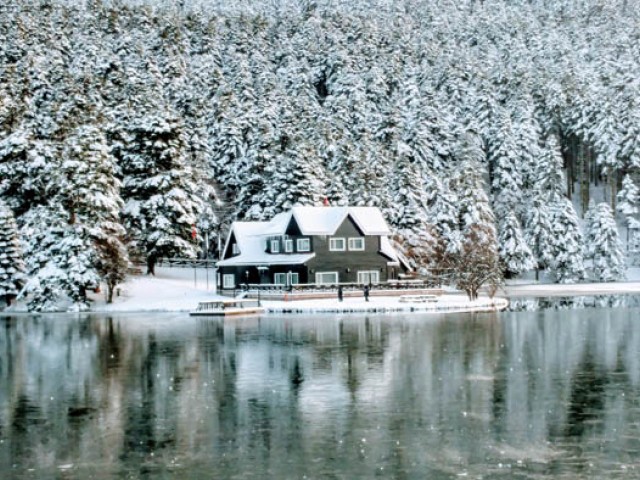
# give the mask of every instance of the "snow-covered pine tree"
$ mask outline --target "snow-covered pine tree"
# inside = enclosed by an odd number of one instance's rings
[[[548,196],[544,195],[539,189],[534,189],[525,212],[524,233],[526,243],[530,248],[534,256],[536,272],[540,269],[546,269],[552,264],[551,247],[553,236],[553,230],[551,220],[551,213],[548,201]]]
[[[18,233],[18,229],[12,210],[0,199],[0,296],[8,306],[18,294],[24,283],[24,275],[25,267]]]
[[[511,211],[520,207],[523,187],[522,169],[511,122],[509,115],[505,113],[501,116],[500,127],[489,147],[489,154],[488,158],[492,177],[491,188],[493,205],[497,215],[503,218]]]
[[[622,183],[622,188],[619,190],[617,198],[617,211],[624,216],[628,225],[631,219],[636,218],[639,211],[640,201],[640,189],[635,184],[633,180],[629,174],[624,176]]]
[[[607,203],[601,203],[590,207],[589,215],[590,220],[584,241],[585,260],[592,261],[593,280],[606,282],[624,279],[625,275],[625,261],[621,243],[618,234],[616,223],[611,209]]]
[[[146,259],[149,274],[154,274],[157,261],[164,256],[174,256],[195,257],[197,248],[191,237],[194,226],[202,209],[202,200],[197,196],[198,188],[195,182],[194,172],[189,162],[182,122],[167,112],[163,111],[157,115],[149,114],[135,120],[127,127],[117,151],[123,178],[122,196],[125,203],[123,215],[128,234],[136,247]]]
[[[281,152],[274,158],[273,170],[267,173],[263,204],[263,218],[268,219],[276,214],[289,209],[295,205],[320,205],[325,197],[325,180],[322,167],[318,160],[318,154],[310,143],[298,137],[291,138],[283,131]]]
[[[510,212],[499,222],[498,249],[500,259],[506,276],[509,277],[523,273],[532,269],[535,265],[534,257],[524,238],[521,228],[516,216],[513,212]]]
[[[0,193],[18,218],[32,207],[41,204],[46,203],[47,199],[45,194],[51,177],[52,169],[60,155],[58,145],[46,139],[37,139],[30,125],[21,125],[14,133],[5,138],[0,140]]]
[[[481,161],[483,157],[479,137],[474,135],[465,140],[458,153],[461,162],[453,173],[452,186],[455,190],[458,200],[458,206],[460,210],[460,225],[463,230],[471,225],[481,225],[482,229],[493,233],[494,241],[496,236],[495,216],[491,208],[484,184],[483,173],[486,167]]]
[[[128,252],[124,243],[125,231],[119,219],[123,204],[120,194],[121,183],[116,177],[116,160],[111,153],[103,133],[96,125],[85,125],[77,128],[68,137],[66,147],[63,152],[64,160],[57,174],[60,175],[59,187],[55,193],[56,197],[69,213],[69,225],[77,225],[89,239],[96,254],[91,257],[92,265],[107,284],[107,301],[111,302],[114,289],[118,283],[124,281],[129,263]]]
[[[585,239],[585,247],[588,243],[588,240],[586,238],[592,230],[594,221],[594,217],[597,209],[595,201],[592,198],[589,202],[587,210],[584,214],[583,221],[583,228]]]
[[[97,262],[96,251],[85,227],[77,223],[69,224],[69,212],[59,203],[53,201],[51,205],[34,207],[22,217],[23,225],[21,232],[25,241],[25,257],[27,261],[27,271],[29,278],[25,288],[28,294],[28,307],[30,311],[63,311],[69,308],[83,310],[86,306],[86,289],[98,287],[100,276],[95,266]]]
[[[404,245],[405,256],[412,262],[415,269],[427,269],[433,265],[434,259],[434,254],[438,240],[434,225],[430,224],[427,217],[427,197],[421,172],[418,166],[408,156],[403,156],[396,163],[392,183],[392,200],[394,207],[390,222],[395,230],[399,245]]]
[[[291,100],[287,101],[283,97],[281,108],[281,114],[277,128],[277,140],[274,145],[273,160],[264,173],[260,172],[264,177],[264,189],[258,197],[262,212],[262,219],[268,219],[282,211],[290,209],[294,205],[320,205],[326,195],[326,186],[327,182],[320,155],[314,143],[312,133],[314,122],[304,104],[300,105],[298,100]],[[299,113],[303,117],[295,119],[295,112]]]
[[[390,177],[391,162],[384,149],[375,146],[375,144],[366,134],[362,139],[362,143],[358,145],[356,151],[357,164],[355,166],[357,170],[350,172],[351,181],[357,185],[350,193],[350,204],[361,206],[375,206],[380,208],[387,217],[389,216],[390,198],[390,191],[388,187],[387,181]],[[359,179],[355,182],[355,178]]]
[[[94,125],[82,125],[69,132],[61,151],[61,158],[55,163],[45,192],[49,199],[47,203],[33,208],[23,216],[30,281],[27,287],[29,294],[29,308],[36,311],[55,310],[67,307],[66,303],[72,303],[71,308],[82,309],[87,308],[86,290],[97,288],[102,277],[107,281],[110,294],[118,281],[123,281],[128,263],[128,254],[123,242],[124,232],[119,220],[122,203],[119,194],[120,183],[115,176],[115,160],[111,154],[102,131]]]
[[[451,189],[449,181],[444,181],[435,176],[431,176],[425,189],[429,196],[429,201],[428,216],[430,223],[434,224],[437,233],[443,243],[444,250],[452,252],[458,251],[461,246],[460,221],[460,212],[458,198],[455,192]]]
[[[551,270],[556,281],[560,283],[573,283],[583,280],[585,276],[582,251],[582,234],[580,230],[578,218],[572,203],[565,196],[554,196],[550,206],[551,215],[552,235],[550,243]]]
[[[545,141],[541,151],[540,157],[533,167],[531,171],[529,183],[532,185],[534,190],[537,189],[543,194],[547,196],[562,196],[566,191],[565,179],[563,173],[563,160],[558,140],[555,135],[550,135]]]

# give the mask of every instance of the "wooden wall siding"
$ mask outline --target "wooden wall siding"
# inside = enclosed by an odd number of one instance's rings
[[[220,267],[221,282],[223,274],[234,274],[237,286],[241,285],[245,283],[252,284],[269,284],[274,283],[274,273],[286,273],[290,272],[299,274],[299,283],[308,283],[307,267],[300,265],[279,265],[277,266],[270,266],[268,271],[260,270],[255,266],[234,266]],[[245,275],[248,271],[249,275]]]
[[[380,236],[365,236],[365,251],[348,251],[348,238],[361,237],[361,232],[350,217],[348,216],[333,236],[314,236],[314,249],[315,257],[306,263],[309,269],[309,282],[315,282],[315,272],[338,272],[340,283],[357,283],[357,272],[375,270],[379,272],[381,282],[388,280],[387,264],[389,260],[378,252],[380,245]],[[336,237],[345,238],[347,249],[339,252],[329,251],[329,239]]]
[[[290,236],[293,237],[301,237],[302,233],[294,217],[292,216],[285,232],[285,234]]]

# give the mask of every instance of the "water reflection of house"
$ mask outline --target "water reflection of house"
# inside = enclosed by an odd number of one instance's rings
[[[217,264],[220,270],[219,283],[221,288],[235,288],[241,284],[275,284],[286,285],[311,283],[316,284],[358,283],[363,284],[386,282],[397,278],[408,271],[408,267],[389,240],[390,231],[380,210],[374,207],[295,207],[290,211],[279,214],[267,222],[234,222],[226,242],[222,260]]]

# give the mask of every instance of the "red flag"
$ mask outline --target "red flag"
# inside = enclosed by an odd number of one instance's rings
[[[195,225],[196,224],[192,225],[191,236],[193,240],[195,240],[197,236],[197,230]]]

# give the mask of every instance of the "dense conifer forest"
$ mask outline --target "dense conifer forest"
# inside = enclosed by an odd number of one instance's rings
[[[16,258],[16,269],[25,272],[31,308],[44,309],[62,295],[82,306],[88,290],[104,280],[112,288],[123,279],[131,259],[153,265],[162,257],[198,255],[206,235],[211,244],[233,219],[266,219],[295,204],[365,205],[380,206],[392,226],[397,243],[419,271],[451,264],[470,246],[496,258],[504,275],[512,276],[537,268],[546,270],[556,281],[571,282],[588,278],[608,280],[623,278],[625,261],[616,224],[637,226],[640,161],[640,4],[623,0],[477,0],[193,2],[156,2],[28,0],[0,6],[0,197],[21,241],[25,266]]]

